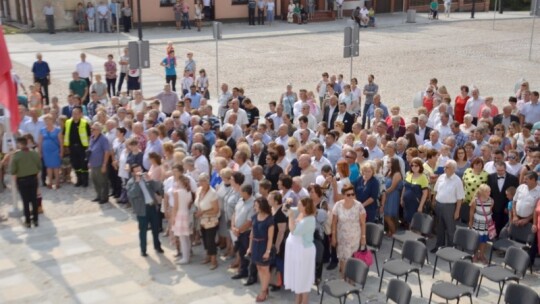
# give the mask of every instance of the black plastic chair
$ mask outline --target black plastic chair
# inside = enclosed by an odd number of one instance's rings
[[[396,304],[409,304],[411,300],[412,295],[412,291],[409,285],[405,282],[401,281],[397,279],[390,279],[387,290],[386,297],[387,303],[389,299],[393,300]]]
[[[470,303],[472,304],[472,295],[477,286],[480,273],[480,268],[468,261],[459,260],[454,263],[451,273],[451,282],[435,282],[432,286],[428,304],[431,303],[432,295],[434,294],[444,299],[448,302],[448,300],[453,300],[457,299],[459,304],[459,299],[466,296],[470,298]],[[453,280],[456,280],[456,285],[452,284]]]
[[[491,243],[491,248],[489,256],[488,265],[491,265],[493,252],[494,250],[498,250],[506,252],[510,247],[529,248],[531,243],[533,243],[535,235],[531,231],[532,223],[522,226],[516,226],[512,224],[509,230],[508,238],[499,239]],[[532,268],[531,271],[532,274]]]
[[[505,284],[509,281],[514,281],[519,283],[520,278],[524,277],[526,271],[530,261],[528,253],[522,249],[515,247],[510,247],[506,252],[504,260],[504,267],[502,266],[494,265],[486,267],[481,270],[481,276],[476,295],[478,297],[479,292],[483,277],[485,277],[491,281],[498,283],[500,291],[498,301],[499,304],[500,302]]]
[[[389,258],[392,258],[395,242],[403,243],[408,240],[417,240],[423,242],[425,245],[429,235],[430,235],[433,229],[434,223],[433,217],[427,214],[417,212],[414,215],[410,225],[410,230],[400,231],[396,232],[393,236],[392,244]]]
[[[380,276],[380,274],[377,256],[377,252],[379,251],[382,244],[384,233],[384,227],[381,225],[373,223],[366,223],[366,244],[368,248],[373,254],[376,265],[378,275]]]
[[[405,281],[407,283],[408,275],[413,272],[417,274],[418,278],[418,284],[420,289],[421,297],[423,297],[420,274],[420,270],[424,265],[427,253],[426,246],[422,242],[413,240],[408,240],[403,244],[402,255],[402,259],[398,260],[387,260],[383,266],[380,278],[379,291],[380,292],[385,271],[399,277],[405,274]],[[419,267],[414,266],[413,263],[421,266]]]
[[[527,286],[516,284],[508,284],[505,295],[505,304],[540,304],[540,298],[537,292]]]
[[[362,261],[350,257],[346,262],[345,269],[345,279],[338,279],[324,282],[321,295],[320,302],[322,304],[325,293],[335,298],[338,298],[341,304],[343,299],[343,303],[345,303],[347,296],[354,293],[358,299],[358,303],[361,303],[360,296],[360,289],[356,286],[349,283],[350,282],[360,285],[363,290],[369,270],[369,267]]]
[[[452,269],[452,263],[460,260],[467,259],[472,260],[474,254],[477,249],[479,242],[479,235],[475,230],[462,228],[457,228],[454,234],[453,242],[455,247],[440,247],[436,253],[436,256],[433,271],[432,278],[434,278],[435,272],[437,268],[437,263],[439,258],[449,262],[450,269]]]

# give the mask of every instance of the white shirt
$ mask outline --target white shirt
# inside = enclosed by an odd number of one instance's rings
[[[507,160],[506,165],[506,169],[507,173],[511,174],[517,177],[519,177],[519,175],[523,165],[522,164],[518,162],[514,165],[510,164]]]
[[[437,181],[434,187],[434,191],[436,192],[436,201],[440,203],[455,203],[459,200],[463,200],[465,198],[465,194],[462,181],[455,173],[451,177],[447,177],[447,174],[443,174],[438,177]]]
[[[201,155],[195,159],[194,165],[195,169],[199,174],[204,173],[208,174],[210,173],[210,169],[208,160],[207,159],[204,155]]]
[[[293,105],[293,114],[295,118],[297,118],[302,115],[301,113],[303,104],[305,104],[305,102],[301,100],[297,100]]]
[[[321,156],[320,160],[316,160],[315,157],[312,157],[312,161],[311,163],[314,168],[317,169],[319,175],[320,174],[321,174],[322,167],[325,165],[327,165],[332,166],[332,165],[328,159],[326,157],[322,156]]]
[[[522,108],[520,112],[520,114],[524,116],[524,122],[533,124],[539,121],[540,121],[540,101],[535,104],[531,102],[527,102]]]
[[[288,141],[289,137],[290,136],[286,135],[282,137],[277,137],[275,140],[276,144],[281,145],[286,148],[288,147]]]
[[[232,95],[231,93],[227,91],[228,92],[223,93],[222,91],[221,93],[218,100],[219,106],[218,113],[219,117],[224,117],[224,116],[226,113],[227,109],[228,101]]]
[[[494,161],[488,161],[484,166],[484,171],[485,171],[489,174],[495,173],[496,172],[496,168],[495,167]]]
[[[482,105],[484,105],[484,98],[483,98],[479,96],[476,100],[471,97],[468,100],[465,107],[465,111],[470,114],[474,117],[476,118],[478,117],[478,113]]]
[[[245,178],[243,183],[244,185],[247,184],[252,185],[252,178],[251,169],[247,161],[246,161],[243,165],[238,168],[238,172],[239,172],[243,173]]]
[[[33,136],[35,143],[37,144],[40,133],[41,133],[40,130],[45,127],[45,123],[42,121],[38,120],[34,123],[31,119],[27,121],[26,121],[22,127],[22,131]]]
[[[51,6],[44,6],[43,11],[44,15],[54,15],[54,8],[51,4]]]
[[[424,146],[426,146],[428,148],[440,150],[442,147],[442,145],[440,141],[436,142],[437,143],[432,143],[430,140],[426,140],[424,144]]]
[[[249,119],[248,121],[247,113],[242,109],[240,107],[236,113],[237,115],[237,120],[236,124],[240,126],[247,125],[249,124]],[[226,113],[225,116],[224,121],[227,122],[229,117],[232,113],[235,113],[233,109],[229,109]]]
[[[453,133],[450,127],[450,124],[448,123],[444,126],[440,123],[436,125],[435,129],[439,131],[440,136],[440,140],[443,141],[448,137],[452,135],[453,135]]]
[[[98,15],[99,13],[98,17],[99,19],[103,19],[107,17],[108,11],[109,11],[107,6],[105,5],[100,5],[97,7]]]
[[[93,73],[93,68],[91,64],[89,62],[85,61],[80,61],[76,66],[76,70],[78,73],[80,78],[90,78],[90,74]]]
[[[280,125],[283,124],[283,113],[282,116],[278,116],[277,113],[275,113],[270,116],[274,124],[274,131],[278,131]]]
[[[422,140],[417,143],[420,144],[424,141],[425,136],[426,128],[424,128],[418,127],[418,135],[421,139]]]
[[[516,209],[516,214],[520,217],[527,217],[533,214],[536,203],[540,198],[540,187],[536,186],[534,189],[530,190],[526,184],[522,184],[517,188],[516,193],[514,197],[514,202]]]
[[[369,155],[368,159],[371,160],[382,159],[384,156],[384,152],[377,146],[376,145],[373,149],[369,149],[369,147],[367,147],[368,149]]]

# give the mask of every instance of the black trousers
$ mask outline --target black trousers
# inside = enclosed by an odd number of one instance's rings
[[[248,8],[248,15],[249,25],[255,25],[255,8]]]
[[[120,73],[120,78],[118,82],[118,85],[117,94],[120,95],[121,90],[124,80],[126,77],[126,73]],[[127,84],[126,85],[127,87]]]
[[[41,160],[42,164],[41,177],[42,184],[44,185],[46,184],[47,176],[47,169],[44,162],[43,157]],[[52,184],[52,181],[51,182]]]
[[[112,193],[115,198],[119,198],[122,192],[122,181],[120,177],[118,175],[118,170],[117,170],[112,166],[112,162],[113,161],[109,160],[108,165],[108,177],[112,191]]]
[[[122,19],[123,23],[122,21],[124,27],[124,31],[125,33],[129,33],[131,28],[131,16],[123,16]]]
[[[108,96],[111,97],[115,95],[116,95],[116,86],[115,88],[116,82],[116,78],[112,79],[106,79],[107,87]]]
[[[201,228],[201,233],[203,241],[203,244],[208,256],[213,256],[217,254],[216,237],[218,226],[206,229],[202,227]]]
[[[159,238],[159,211],[155,205],[146,205],[146,216],[137,216],[139,232],[139,237],[141,253],[146,253],[147,245],[147,236],[148,224],[150,224],[153,239],[154,249],[157,250],[161,249],[161,244]]]
[[[240,257],[240,263],[239,274],[248,276],[246,275],[250,274],[248,269],[250,261],[245,257],[247,250],[249,246],[249,236],[251,231],[247,231],[245,232],[240,234],[236,242],[236,248]]]
[[[37,195],[38,179],[36,175],[29,175],[31,176],[19,177],[17,179],[17,186],[21,197],[23,202],[25,221],[27,224],[31,222],[31,219],[34,223],[38,223],[38,206]],[[30,215],[30,204],[32,207],[32,218]]]
[[[71,145],[70,148],[70,160],[73,170],[78,174],[84,173],[88,173],[88,163],[87,165],[85,150],[86,150],[83,146],[79,145]]]
[[[258,15],[258,24],[260,25],[264,25],[265,16],[264,13],[264,9],[259,9],[259,8],[257,9]]]
[[[82,78],[81,76],[81,79],[85,80],[87,84],[88,88],[88,92],[86,96],[86,98],[87,99],[83,100],[83,104],[86,105],[89,103],[90,97],[90,93],[91,79],[89,78]],[[81,97],[82,99],[82,96]]]
[[[176,87],[177,75],[166,75],[166,83],[171,85],[172,91],[176,92]]]
[[[46,105],[49,105],[49,91],[48,87],[49,85],[49,81],[46,77],[44,78],[38,78],[34,77],[34,82],[37,82],[41,84],[42,90],[41,90],[46,102]]]

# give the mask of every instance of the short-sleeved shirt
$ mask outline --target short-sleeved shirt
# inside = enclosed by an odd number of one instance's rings
[[[84,94],[87,87],[87,84],[85,80],[81,79],[77,80],[72,80],[69,85],[69,89],[75,94],[79,95],[79,97],[82,97]]]
[[[534,104],[531,102],[527,102],[522,108],[520,112],[520,114],[524,116],[524,122],[534,124],[540,121],[540,102],[538,102]]]
[[[238,228],[245,224],[248,220],[251,220],[255,213],[254,208],[254,197],[250,197],[249,199],[245,201],[242,199],[236,204],[235,209],[235,216],[234,221],[235,219],[234,227]]]
[[[165,70],[165,74],[168,76],[173,76],[177,75],[176,72],[176,58],[171,58],[167,57],[162,60],[162,62],[165,66],[164,65]]]
[[[534,189],[530,190],[526,184],[522,184],[517,188],[516,193],[513,200],[516,207],[516,215],[520,217],[527,217],[533,214],[537,202],[540,198],[540,187],[536,186]]]
[[[446,174],[442,174],[437,180],[434,189],[436,193],[436,201],[440,203],[455,203],[459,200],[463,200],[465,197],[465,192],[463,186],[462,180],[454,173],[450,178]]]
[[[110,151],[109,142],[105,136],[100,134],[97,138],[93,136],[90,141],[89,149],[91,152],[90,156],[88,160],[89,166],[91,168],[101,167],[103,164],[105,153]]]

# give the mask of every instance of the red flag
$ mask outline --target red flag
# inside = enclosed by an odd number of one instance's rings
[[[12,80],[11,74],[11,70],[12,66],[3,32],[3,28],[0,24],[0,103],[10,112],[11,132],[17,132],[18,128],[19,121],[18,104],[17,94]]]

